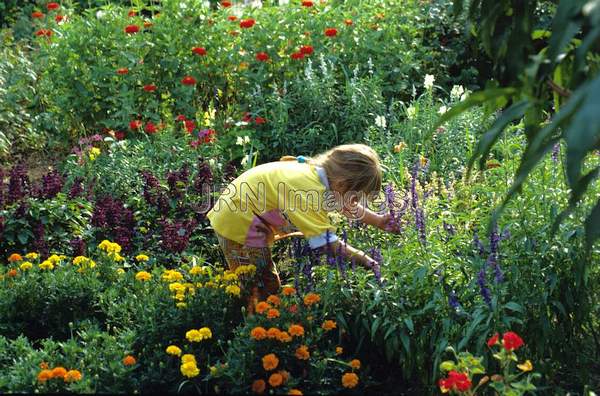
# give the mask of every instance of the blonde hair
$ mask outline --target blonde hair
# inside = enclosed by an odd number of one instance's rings
[[[367,196],[380,191],[382,183],[382,171],[378,154],[369,146],[362,144],[346,144],[335,147],[330,150],[320,154],[313,158],[308,159],[308,163],[324,168],[328,178],[330,186],[334,185],[342,189],[341,193],[345,193],[350,191],[363,193]]]

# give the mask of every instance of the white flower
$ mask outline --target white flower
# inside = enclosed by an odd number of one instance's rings
[[[432,89],[435,79],[436,78],[432,75],[426,74],[424,81],[424,87],[428,90]]]
[[[386,120],[385,116],[379,115],[375,117],[375,125],[383,129],[387,128],[386,127]]]
[[[454,85],[451,91],[450,96],[451,100],[458,100],[465,92],[464,87],[461,85]]]
[[[246,135],[245,137],[244,135],[244,143],[248,144],[249,142],[250,144],[250,137]]]
[[[447,106],[443,105],[439,108],[438,113],[438,114],[442,115],[448,111],[448,110]]]
[[[414,119],[416,115],[416,108],[411,105],[411,106],[408,107],[406,111],[408,119]]]
[[[241,165],[241,166],[245,167],[248,164],[249,160],[249,155],[247,155],[243,157],[240,163]]]
[[[240,136],[238,136],[236,140],[236,145],[244,146],[242,145],[244,145],[244,139]]]
[[[216,160],[214,159],[209,159],[209,161],[208,162],[210,167],[213,168],[214,168],[216,164]]]

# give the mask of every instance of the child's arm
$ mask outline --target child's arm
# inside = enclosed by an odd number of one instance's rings
[[[339,253],[350,260],[354,260],[362,266],[369,269],[373,268],[373,266],[377,264],[377,262],[361,250],[355,248],[346,243],[336,241],[330,244],[334,257]]]
[[[389,215],[381,215],[374,212],[360,204],[356,204],[352,210],[345,207],[341,210],[343,214],[350,219],[355,220],[360,220],[366,224],[374,226],[383,230],[386,230],[386,226],[389,220]]]

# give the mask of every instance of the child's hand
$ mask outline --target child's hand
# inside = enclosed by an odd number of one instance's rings
[[[380,215],[379,223],[377,226],[384,231],[398,234],[399,232],[400,234],[400,228],[399,224],[397,224],[389,213],[385,213],[387,214]]]

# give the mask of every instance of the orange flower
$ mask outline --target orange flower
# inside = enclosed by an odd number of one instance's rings
[[[304,303],[306,306],[310,306],[315,304],[319,302],[320,300],[321,299],[319,295],[314,293],[308,293],[304,298]]]
[[[261,340],[266,338],[267,336],[267,331],[262,327],[255,327],[251,332],[251,337],[255,339],[256,340]]]
[[[41,371],[40,371],[37,377],[37,380],[40,382],[45,383],[47,380],[52,379],[53,375],[51,370],[45,369]]]
[[[82,374],[80,371],[76,370],[69,370],[64,377],[64,381],[67,382],[73,382],[78,381],[82,379]]]
[[[10,269],[6,274],[7,277],[16,277],[17,275],[17,270],[13,268],[14,269]]]
[[[272,387],[276,387],[280,386],[283,382],[283,378],[280,373],[275,373],[270,375],[268,382]]]
[[[343,352],[343,348],[339,346],[337,346],[335,351],[336,355],[341,355]]]
[[[298,309],[298,308],[297,304],[292,304],[288,309],[289,312],[294,314],[297,313]]]
[[[39,364],[40,369],[41,368],[42,369],[48,369],[49,367],[47,362],[43,361]]]
[[[306,345],[302,345],[296,349],[295,354],[296,357],[301,360],[308,360],[310,356],[310,354],[307,346]]]
[[[123,362],[124,365],[129,366],[135,365],[137,361],[136,360],[132,355],[128,355],[124,357]]]
[[[262,301],[258,303],[255,308],[257,313],[261,314],[271,308],[271,306],[267,303],[263,301]]]
[[[280,316],[280,314],[279,310],[272,308],[267,311],[267,318],[271,319],[276,318]]]
[[[267,371],[271,371],[278,367],[279,360],[275,354],[271,353],[262,357],[263,368]]]
[[[282,377],[283,382],[286,383],[288,381],[290,374],[288,371],[284,370],[279,370],[278,372]]]
[[[356,359],[354,359],[349,362],[350,366],[354,369],[360,369],[361,365],[361,364],[360,360]]]
[[[11,262],[22,261],[22,257],[21,255],[17,253],[13,253],[8,257],[8,261]]]
[[[285,331],[281,331],[276,337],[278,341],[283,342],[290,342],[292,339],[290,335],[286,332]]]
[[[297,324],[293,324],[289,326],[288,331],[291,336],[303,336],[304,334],[304,330],[303,326]]]
[[[296,290],[292,287],[284,287],[283,289],[283,293],[285,296],[289,296],[295,294],[296,292]]]
[[[269,329],[266,333],[267,337],[271,339],[274,339],[278,337],[280,333],[280,330],[274,327],[270,328]]]
[[[332,330],[336,328],[336,322],[332,320],[327,320],[325,321],[324,321],[321,327],[326,331],[328,331]]]
[[[60,367],[55,367],[52,371],[52,377],[55,378],[64,378],[67,373],[67,370],[63,367],[62,367],[58,366]]]
[[[298,389],[291,389],[288,393],[288,395],[302,396],[304,394]]]
[[[348,388],[353,388],[357,386],[359,381],[359,380],[358,376],[354,373],[345,373],[342,377],[342,383],[343,387]]]
[[[275,295],[271,295],[267,298],[267,302],[275,306],[279,306],[281,302],[281,301],[279,297]]]
[[[252,385],[252,390],[254,393],[261,394],[265,391],[266,385],[265,381],[261,379],[257,380],[255,380]]]

